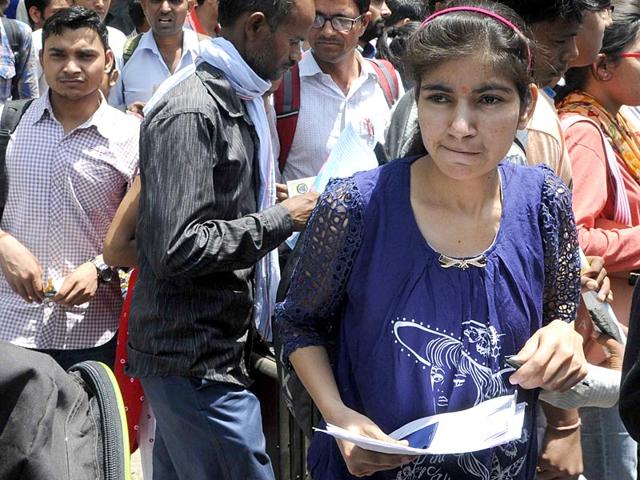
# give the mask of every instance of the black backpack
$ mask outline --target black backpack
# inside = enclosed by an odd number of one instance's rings
[[[16,74],[12,80],[12,88],[11,90],[13,99],[19,99],[19,93],[18,88],[19,80],[19,74],[25,66],[24,64],[26,60],[22,54],[20,49],[22,37],[21,32],[17,24],[18,21],[4,17],[0,17],[3,26],[8,38],[10,46],[15,58],[15,64]]]
[[[0,341],[0,428],[0,479],[29,480],[76,479],[130,480],[130,457],[124,404],[113,373],[105,364],[94,361],[84,361],[73,366],[66,372],[48,355]]]
[[[6,171],[6,153],[9,140],[11,135],[15,130],[25,112],[31,104],[34,99],[27,99],[23,100],[16,100],[5,103],[0,120],[0,220],[2,217],[7,198],[8,187]]]

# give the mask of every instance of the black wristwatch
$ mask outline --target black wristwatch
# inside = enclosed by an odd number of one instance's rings
[[[103,257],[104,256],[100,255],[91,260],[91,263],[96,267],[99,282],[103,282],[106,283],[111,282],[115,278],[116,274],[114,270],[111,267],[104,263]]]

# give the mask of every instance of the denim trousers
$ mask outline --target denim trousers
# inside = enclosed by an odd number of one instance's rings
[[[580,409],[580,413],[582,424],[581,435],[584,469],[584,476],[589,480],[637,480],[637,444],[628,434],[620,418],[618,411],[618,404],[610,408],[596,408],[588,407]]]
[[[173,377],[141,377],[146,400],[150,403],[156,417],[156,435],[153,450],[153,480],[201,480],[275,480],[272,466],[266,451],[266,443],[262,429],[260,406],[258,399],[245,388],[238,385],[192,378],[171,376]]]

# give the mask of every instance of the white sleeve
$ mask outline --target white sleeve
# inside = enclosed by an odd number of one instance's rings
[[[609,408],[615,405],[619,399],[621,376],[621,371],[609,369],[589,364],[587,377],[567,392],[553,392],[543,391],[540,395],[540,399],[556,407],[564,409],[569,409],[587,407]]]

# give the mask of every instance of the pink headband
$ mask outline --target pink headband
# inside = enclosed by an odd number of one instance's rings
[[[445,14],[455,12],[472,12],[482,14],[490,17],[502,23],[510,28],[519,35],[526,38],[517,26],[507,19],[493,11],[479,7],[465,6],[461,6],[457,7],[453,7],[440,10],[432,14],[424,20],[420,26],[420,29],[424,28],[429,22],[438,17]],[[532,58],[531,49],[527,43],[528,70],[532,70]]]

